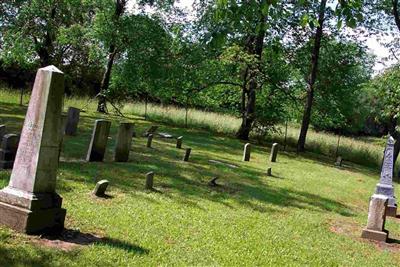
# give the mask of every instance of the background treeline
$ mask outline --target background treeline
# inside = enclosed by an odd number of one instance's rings
[[[397,138],[397,115],[399,111],[399,69],[396,65],[379,75],[373,76],[374,57],[368,53],[365,43],[367,35],[388,36],[386,44],[393,53],[392,59],[396,60],[399,21],[396,1],[350,0],[336,1],[320,0],[283,1],[275,0],[244,1],[222,0],[213,1],[199,0],[194,2],[192,13],[188,16],[172,1],[148,1],[132,2],[125,0],[15,0],[0,2],[0,79],[7,87],[30,90],[37,67],[54,64],[66,73],[66,95],[96,97],[99,112],[107,112],[111,103],[115,105],[132,100],[195,108],[234,115],[241,117],[241,125],[236,135],[239,139],[248,139],[250,134],[262,136],[273,133],[277,125],[287,122],[299,123],[301,127],[297,150],[304,150],[307,132],[310,125],[316,130],[355,135],[365,134],[381,136],[389,132]]]

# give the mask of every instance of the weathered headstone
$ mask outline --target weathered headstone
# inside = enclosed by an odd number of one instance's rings
[[[0,143],[3,137],[6,133],[6,126],[4,125],[0,125]]]
[[[339,166],[338,167],[342,166],[342,164],[343,160],[341,156],[338,156],[335,163],[335,166]]]
[[[153,136],[153,134],[150,134],[146,137],[148,137],[146,146],[149,148],[151,148]]]
[[[0,140],[0,169],[12,169],[15,159],[19,141],[19,135],[13,134],[7,134],[3,136],[2,140]]]
[[[270,167],[268,168],[267,169],[267,176],[272,176],[272,168]]]
[[[94,190],[93,189],[93,194],[96,196],[100,197],[104,197],[105,195],[105,193],[109,184],[109,181],[107,180],[102,180],[98,182],[97,183]]]
[[[71,136],[73,136],[77,134],[78,125],[80,116],[80,109],[73,107],[69,107],[68,109],[67,118],[65,126],[65,134]]]
[[[0,191],[0,224],[9,226],[15,230],[29,234],[59,231],[63,230],[66,210],[61,208],[62,198],[55,192],[58,163],[59,130],[60,124],[62,101],[64,90],[64,74],[54,66],[49,66],[38,70],[25,119],[10,181],[8,186]]]
[[[270,161],[272,162],[276,162],[278,152],[279,148],[279,144],[278,143],[274,143],[272,146],[271,150]]]
[[[155,125],[151,126],[144,134],[143,132],[143,137],[147,137],[151,134],[152,134],[154,135],[158,128],[158,126]]]
[[[243,161],[250,161],[251,149],[251,145],[250,143],[246,143],[244,147],[243,156]]]
[[[176,140],[176,148],[181,149],[182,147],[183,136],[179,136]]]
[[[385,195],[375,194],[371,197],[370,202],[368,216],[368,220],[366,228],[363,229],[361,237],[378,241],[386,241],[388,237],[388,232],[385,228],[385,224],[386,212],[388,203],[388,199]]]
[[[191,148],[187,148],[185,151],[184,158],[183,156],[183,161],[187,162],[188,160],[189,162],[189,158],[191,153]]]
[[[393,178],[393,158],[394,146],[395,140],[390,136],[388,139],[386,148],[384,154],[383,162],[382,167],[380,178],[380,182],[377,184],[375,194],[382,194],[388,198],[388,205],[386,214],[389,216],[396,217],[397,210],[397,206],[396,199],[394,195]]]
[[[208,183],[209,186],[214,187],[218,186],[217,182],[216,181],[220,178],[216,177],[213,177]]]
[[[152,172],[148,172],[146,175],[146,180],[145,189],[150,190],[154,189],[153,188],[153,182],[154,176],[154,172],[150,171]]]
[[[100,119],[102,120],[96,120],[92,134],[90,143],[87,155],[86,160],[90,162],[95,161],[103,161],[106,149],[109,134],[111,123],[110,121],[104,120]]]
[[[127,162],[129,159],[129,154],[131,146],[132,139],[133,125],[134,124],[126,122],[120,124],[117,137],[114,158],[116,162]]]

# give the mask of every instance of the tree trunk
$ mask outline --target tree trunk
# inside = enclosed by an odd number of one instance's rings
[[[236,137],[242,140],[248,140],[253,124],[255,120],[256,100],[256,91],[258,88],[257,78],[260,67],[264,42],[265,34],[265,30],[260,30],[256,36],[250,36],[247,42],[246,47],[247,52],[256,56],[259,61],[254,69],[249,71],[246,67],[245,75],[244,79],[246,79],[248,73],[251,72],[250,76],[249,85],[246,91],[246,86],[243,86],[242,101],[242,109],[244,108],[242,115],[242,122],[240,127],[237,133],[236,132]],[[265,18],[267,17],[263,16],[260,22],[261,26],[265,24]]]
[[[98,102],[97,111],[103,113],[107,113],[107,109],[106,102],[107,104],[106,93],[107,89],[108,91],[111,75],[112,69],[115,57],[117,53],[117,49],[115,43],[110,44],[108,60],[106,68],[99,90],[96,90],[99,92],[98,97]],[[124,13],[127,0],[117,0],[115,4],[116,4],[115,12],[113,17],[114,25],[116,28],[116,23]]]
[[[308,81],[307,96],[305,105],[300,133],[297,146],[297,151],[302,153],[305,149],[306,138],[310,122],[311,117],[311,113],[314,96],[314,87],[317,79],[318,65],[322,35],[323,35],[323,25],[327,0],[322,0],[321,3],[318,18],[319,25],[317,26],[314,42],[314,46],[312,51],[311,64],[311,72]]]

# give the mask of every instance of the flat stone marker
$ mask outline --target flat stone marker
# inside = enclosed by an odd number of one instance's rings
[[[158,136],[161,136],[159,137],[169,139],[173,138],[173,135],[172,135],[168,133],[164,133],[160,132],[159,134],[158,132]]]
[[[103,161],[106,149],[109,134],[111,123],[110,121],[100,119],[95,121],[94,129],[93,130],[91,139],[87,155],[86,160],[90,162],[98,162]]]
[[[386,213],[388,202],[388,198],[383,195],[375,194],[371,197],[370,202],[368,216],[368,220],[366,228],[363,229],[361,237],[363,238],[386,242],[388,237],[388,232],[385,228],[385,223]]]
[[[243,161],[250,161],[251,149],[251,145],[250,143],[246,143],[244,146],[243,157]]]
[[[276,162],[278,152],[279,148],[279,144],[277,143],[275,143],[272,145],[270,157],[270,162]]]
[[[7,134],[5,135],[4,135],[0,143],[0,169],[12,169],[14,164],[15,159],[19,141],[20,138],[19,135],[13,134]]]
[[[191,148],[187,148],[185,151],[184,158],[183,156],[183,161],[188,162],[189,160],[189,159],[191,152]]]
[[[153,188],[154,172],[151,171],[146,174],[146,178],[145,189],[150,190],[154,189]]]
[[[272,176],[272,168],[270,167],[268,168],[267,169],[267,174],[266,172],[267,176]]]
[[[73,107],[69,107],[68,109],[67,118],[65,126],[65,134],[69,136],[73,136],[77,134],[78,125],[80,116],[80,109]]]
[[[102,180],[98,182],[97,183],[94,190],[93,189],[93,194],[98,197],[104,197],[105,195],[105,193],[109,184],[109,181],[107,180]]]
[[[182,147],[183,136],[179,136],[176,140],[176,148],[181,149]]]
[[[64,74],[54,66],[49,66],[38,70],[25,119],[10,181],[8,186],[0,191],[0,224],[8,226],[17,231],[30,234],[61,231],[64,227],[66,210],[61,208],[62,198],[55,192],[58,163],[59,141],[59,135],[62,101],[64,90]]]
[[[132,123],[124,122],[125,123],[120,123],[116,142],[115,153],[114,158],[116,162],[127,162],[129,159],[129,154],[131,146],[133,129],[134,125]]]
[[[386,214],[388,216],[396,217],[397,209],[397,202],[394,194],[393,179],[393,158],[394,146],[395,140],[390,136],[388,139],[386,148],[384,153],[384,157],[382,167],[380,178],[380,182],[377,184],[375,194],[382,194],[388,198],[388,202]]]
[[[6,133],[6,126],[4,125],[0,125],[0,144],[3,137]]]
[[[215,177],[211,179],[208,183],[209,186],[214,187],[218,186],[218,185],[216,181],[220,178],[217,177]]]
[[[148,147],[146,148],[151,148],[153,138],[153,134],[150,134],[146,137],[148,137],[146,146]]]
[[[154,125],[150,127],[143,135],[143,137],[148,137],[149,134],[153,134],[154,135],[158,128],[158,126]]]

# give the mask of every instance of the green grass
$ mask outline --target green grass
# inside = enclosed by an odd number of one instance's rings
[[[66,137],[58,173],[57,191],[63,196],[63,205],[67,210],[66,228],[102,237],[99,242],[69,251],[38,245],[38,238],[18,234],[4,227],[0,227],[0,266],[127,266],[154,265],[205,266],[215,265],[326,266],[397,266],[400,259],[398,244],[378,245],[359,238],[362,228],[366,225],[369,196],[373,193],[379,174],[378,170],[348,163],[344,168],[334,168],[331,158],[306,153],[299,156],[290,152],[280,152],[277,163],[267,163],[270,148],[254,145],[252,150],[251,161],[247,163],[241,161],[243,143],[228,136],[199,129],[188,129],[160,124],[160,131],[168,132],[176,136],[184,135],[183,146],[192,148],[191,160],[187,163],[180,162],[184,152],[174,147],[174,140],[154,138],[152,150],[145,147],[146,141],[143,137],[134,138],[129,163],[113,163],[112,158],[118,121],[127,120],[114,116],[101,116],[92,112],[93,104],[89,104],[88,112],[81,113],[78,137]],[[105,163],[87,163],[83,161],[87,149],[94,120],[101,117],[113,120]],[[20,107],[13,96],[0,91],[0,120],[12,132],[20,131],[27,106]],[[94,198],[90,193],[98,179],[108,179],[111,183],[108,199]],[[400,227],[396,219],[388,218],[387,225],[391,238],[400,239]],[[152,124],[141,117],[132,115],[128,119],[135,123],[136,131],[141,133]],[[149,171],[154,171],[156,192],[144,191],[145,174]],[[225,161],[240,166],[236,169],[209,163],[210,159]],[[7,186],[10,171],[0,171],[0,187]],[[72,104],[81,108],[87,100],[66,99],[65,108]],[[216,176],[220,177],[220,187],[212,188],[207,186],[207,181]],[[266,177],[264,173],[268,166],[272,166],[274,177]]]

